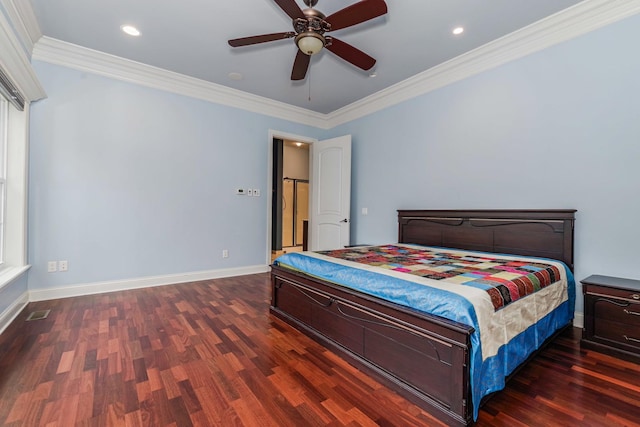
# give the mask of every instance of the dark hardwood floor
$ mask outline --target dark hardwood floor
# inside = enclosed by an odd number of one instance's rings
[[[291,426],[442,425],[430,415],[363,374],[315,342],[268,314],[269,298],[269,275],[256,275],[35,303],[31,303],[0,337],[0,424],[7,426],[214,426]],[[579,349],[580,330],[573,329],[566,332],[515,375],[504,390],[494,395],[482,408],[477,426],[548,426],[552,425],[609,426],[640,426],[640,365]],[[31,311],[52,309],[48,319],[24,321]]]

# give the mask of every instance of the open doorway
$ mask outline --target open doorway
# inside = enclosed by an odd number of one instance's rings
[[[308,250],[320,250],[344,247],[350,245],[351,142],[351,134],[320,141],[316,139],[269,130],[269,139],[267,184],[266,188],[272,190],[270,197],[266,197],[267,207],[266,263],[271,265],[273,248],[282,248],[282,240],[274,246],[274,241],[282,238],[282,224],[277,222],[283,207],[284,167],[284,141],[287,140],[300,143],[307,148],[309,159],[307,163],[309,168],[308,190],[309,194],[308,210]],[[302,233],[304,237],[304,213],[299,213],[297,225],[303,228]],[[281,150],[275,148],[279,145],[283,146]],[[298,203],[298,209],[302,204]]]
[[[273,138],[272,180],[271,251],[271,261],[283,253],[306,250],[308,239],[309,209],[310,181],[309,158],[310,154],[309,150],[310,144],[293,139]]]

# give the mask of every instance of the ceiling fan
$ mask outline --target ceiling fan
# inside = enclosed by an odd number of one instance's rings
[[[387,13],[387,6],[384,0],[362,0],[338,11],[327,17],[319,11],[313,8],[319,0],[302,0],[309,8],[303,10],[296,4],[295,0],[273,0],[293,21],[294,31],[266,34],[228,40],[229,45],[233,47],[239,47],[290,38],[294,38],[298,49],[293,66],[291,80],[301,80],[305,78],[309,65],[311,56],[319,52],[324,48],[354,65],[364,70],[369,70],[375,65],[376,60],[360,50],[334,37],[325,35],[326,32],[342,29],[367,21]]]

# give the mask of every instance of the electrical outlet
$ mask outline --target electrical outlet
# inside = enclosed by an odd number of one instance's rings
[[[364,207],[361,211],[362,215],[366,215],[364,216],[368,215],[368,208]]]
[[[223,258],[227,258],[229,257],[229,253],[227,249],[223,249],[222,252],[222,256]]]
[[[254,190],[250,188],[248,189],[247,190],[247,195],[249,196],[253,196],[254,194]]]
[[[253,196],[258,197],[260,196],[260,189],[254,189],[253,192]]]
[[[66,272],[68,269],[68,261],[64,260],[58,262],[58,271],[62,272]]]
[[[47,265],[48,269],[47,271],[50,273],[52,272],[56,272],[57,270],[57,262],[55,261],[49,261]]]

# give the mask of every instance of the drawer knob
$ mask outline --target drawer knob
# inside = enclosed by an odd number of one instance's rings
[[[640,300],[640,294],[632,294],[631,297],[632,299],[636,300]]]

